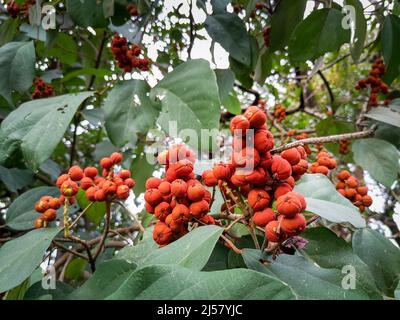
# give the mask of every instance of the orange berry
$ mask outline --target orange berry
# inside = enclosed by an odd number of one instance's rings
[[[249,192],[248,197],[248,205],[256,211],[260,211],[267,207],[269,205],[270,201],[270,197],[268,193],[265,190],[261,189],[254,189]]]
[[[80,181],[83,177],[84,174],[82,169],[78,166],[73,166],[69,169],[68,173],[71,179],[71,180],[76,181]]]
[[[112,162],[110,158],[106,157],[105,157],[100,160],[100,164],[103,169],[109,170],[111,168],[112,164]]]
[[[87,167],[84,169],[84,173],[85,177],[87,177],[93,179],[97,176],[98,172],[97,168],[93,167]]]
[[[275,220],[275,212],[270,208],[263,209],[265,210],[255,212],[253,216],[253,221],[257,226],[264,227],[270,222]]]
[[[112,164],[118,164],[122,162],[123,157],[121,153],[115,152],[111,154],[110,159]]]

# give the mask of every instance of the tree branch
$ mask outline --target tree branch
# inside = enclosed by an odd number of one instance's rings
[[[311,138],[299,140],[279,147],[272,149],[270,153],[279,153],[285,150],[295,147],[310,144],[317,144],[331,142],[338,142],[342,140],[347,140],[364,138],[370,136],[374,133],[374,129],[371,129],[363,131],[350,133],[335,135],[320,137]]]

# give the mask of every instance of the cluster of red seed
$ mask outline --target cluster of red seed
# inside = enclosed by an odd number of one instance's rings
[[[138,16],[139,14],[138,10],[136,5],[132,3],[131,3],[127,5],[127,9],[128,13],[132,16]]]
[[[274,108],[274,119],[276,119],[278,123],[282,122],[286,117],[286,111],[285,107],[281,104],[276,104]]]
[[[317,157],[316,162],[312,163],[310,167],[310,172],[313,173],[320,173],[326,175],[330,174],[330,170],[335,169],[337,165],[336,161],[328,152],[324,151],[320,151],[317,155]]]
[[[141,49],[139,45],[133,44],[129,47],[127,39],[118,35],[114,35],[112,39],[111,46],[111,50],[113,54],[115,59],[118,63],[118,66],[126,72],[131,72],[135,67],[142,71],[149,71],[149,60],[146,58],[139,58],[141,53]]]
[[[14,2],[16,1],[13,0],[7,3],[7,11],[12,18],[23,17],[27,17],[29,13],[29,8],[35,4],[37,2],[34,0],[25,0],[25,2],[24,3],[20,5]]]
[[[360,212],[365,212],[365,207],[369,207],[373,202],[372,198],[368,194],[368,187],[363,186],[359,183],[358,179],[353,176],[347,170],[343,170],[337,175],[338,181],[336,187],[337,191],[350,200],[353,204],[359,208]]]
[[[339,142],[339,153],[344,155],[349,153],[349,146],[351,143],[351,141],[349,140],[342,140],[340,141]]]
[[[59,205],[63,204],[68,205],[73,204],[79,188],[85,190],[86,198],[90,201],[112,201],[116,199],[124,200],[128,198],[130,193],[130,189],[134,187],[135,182],[131,177],[130,170],[122,169],[117,173],[114,172],[114,166],[122,161],[122,154],[115,152],[110,155],[112,156],[101,159],[100,164],[103,169],[102,176],[98,176],[98,171],[96,167],[87,167],[83,169],[76,165],[69,168],[68,173],[60,175],[57,180],[56,184],[60,191],[61,195],[59,198],[48,198],[49,208],[54,209],[50,204],[55,199],[59,200]],[[36,211],[41,212],[47,206],[43,206],[43,197],[35,207]],[[40,225],[35,223],[35,227],[41,227]]]
[[[270,27],[266,27],[263,31],[263,35],[264,43],[266,47],[269,47],[270,41]]]
[[[175,145],[159,154],[157,158],[159,163],[166,166],[166,173],[163,179],[152,177],[146,181],[145,204],[146,211],[152,214],[159,220],[155,225],[153,232],[153,239],[161,246],[167,245],[171,242],[176,240],[187,233],[190,222],[198,222],[204,224],[215,224],[213,217],[207,214],[210,209],[211,193],[197,180],[193,170],[193,166],[196,159],[195,154],[183,145]]]
[[[32,96],[32,99],[36,99],[45,98],[51,96],[53,93],[53,86],[43,81],[43,79],[39,77],[36,77],[34,81],[34,90],[31,96]]]
[[[356,86],[356,90],[360,90],[365,88],[370,87],[369,100],[368,104],[372,107],[378,106],[378,94],[381,93],[385,95],[389,94],[389,89],[388,85],[383,82],[382,78],[385,73],[385,66],[383,61],[381,58],[377,58],[374,63],[369,73],[369,76],[365,79],[360,80]],[[390,103],[390,100],[386,99],[384,102],[385,106]]]
[[[50,196],[44,196],[40,198],[40,199],[35,205],[35,211],[42,214],[41,215],[41,216],[35,219],[34,224],[34,228],[39,228],[46,227],[48,223],[55,220],[57,216],[57,214],[56,210],[60,208],[63,199],[62,197],[58,198],[57,198]]]
[[[235,193],[240,193],[247,198],[248,205],[255,213],[253,219],[256,224],[266,228],[266,236],[271,241],[281,240],[290,235],[300,232],[305,226],[301,219],[291,212],[287,216],[284,208],[277,212],[290,219],[297,217],[292,223],[291,228],[296,231],[286,233],[280,228],[275,230],[275,239],[270,235],[275,219],[275,215],[271,209],[274,198],[279,202],[286,202],[286,198],[290,203],[292,198],[300,198],[296,202],[305,200],[292,192],[296,181],[307,171],[308,167],[306,159],[306,154],[303,147],[292,148],[284,151],[279,155],[272,155],[270,151],[274,148],[274,137],[267,128],[266,123],[267,118],[265,112],[256,106],[250,106],[243,115],[234,116],[230,123],[230,128],[233,135],[233,147],[231,160],[229,164],[221,162],[215,165],[213,169],[204,171],[202,176],[205,184],[209,186],[219,185],[222,192],[226,194],[228,189]],[[254,134],[250,139],[245,133],[249,130],[253,130]],[[299,213],[305,209],[305,202],[304,207]]]

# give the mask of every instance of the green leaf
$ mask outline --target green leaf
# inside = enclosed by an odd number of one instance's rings
[[[272,52],[268,49],[267,49],[261,54],[260,54],[255,70],[254,78],[260,85],[264,85],[266,78],[270,75],[272,67],[273,62],[272,59]]]
[[[108,21],[105,17],[103,10],[103,5],[99,4],[97,0],[66,0],[66,6],[67,12],[70,16],[74,23],[84,28],[88,27],[97,28],[107,27]]]
[[[105,202],[97,202],[97,201],[92,204],[90,208],[86,210],[85,215],[86,218],[90,221],[97,226],[98,225],[99,225],[103,218],[106,212],[106,206]],[[90,203],[90,201],[86,199],[85,191],[81,189],[80,188],[76,196],[76,199],[81,209],[84,210]]]
[[[321,227],[317,227],[315,228],[310,228],[301,234],[308,242],[305,248],[300,250],[307,259],[312,261],[322,268],[343,270],[343,267],[347,267],[350,266],[354,268],[356,279],[356,287],[360,287],[368,294],[370,298],[377,299],[381,299],[382,295],[375,284],[374,279],[368,267],[353,251],[351,245],[327,228]]]
[[[72,292],[68,298],[76,300],[83,299],[101,300],[114,293],[132,273],[135,270],[136,266],[123,260],[109,260],[99,265],[96,271],[91,278],[87,281],[79,288]]]
[[[354,233],[352,242],[354,251],[368,266],[375,279],[377,285],[388,297],[394,297],[394,291],[399,283],[400,275],[400,252],[399,248],[393,245],[392,242],[376,231],[369,229],[365,229],[363,230],[358,230]]]
[[[366,225],[365,221],[356,207],[347,199],[337,192],[331,181],[325,176],[321,174],[305,174],[297,185],[296,185],[294,190],[304,195],[307,203],[307,208],[306,210],[314,213],[332,222],[339,223],[350,222],[355,228],[364,228]]]
[[[342,280],[344,276],[340,270],[332,269],[327,269],[321,268],[308,261],[303,257],[299,256],[282,254],[275,260],[270,261],[269,265],[264,265],[259,261],[260,257],[260,250],[245,249],[243,252],[243,258],[249,268],[276,277],[288,285],[298,297],[300,299],[321,299],[325,300],[364,299],[370,299],[369,295],[356,285],[355,289],[349,289],[347,290],[342,287]]]
[[[374,137],[378,139],[385,140],[390,143],[394,145],[397,149],[400,149],[400,128],[389,125],[382,123],[380,124],[379,124],[374,136]]]
[[[30,190],[24,193],[13,201],[6,214],[6,225],[11,228],[17,230],[25,230],[33,228],[33,221],[40,215],[34,210],[34,206],[37,201],[39,201],[40,197],[47,195],[54,196],[59,196],[59,192],[58,188],[54,187],[38,187]]]
[[[304,62],[308,60],[314,60],[328,52],[333,52],[339,50],[342,45],[350,40],[350,30],[343,29],[342,24],[343,15],[339,10],[331,8],[324,8],[313,12],[295,28],[289,43],[289,53],[290,57],[293,62]]]
[[[11,105],[12,104],[11,93],[14,90],[20,92],[28,90],[31,86],[34,78],[35,56],[35,49],[32,41],[27,42],[11,42],[6,44],[0,48],[0,95],[4,97]]]
[[[223,101],[229,94],[232,91],[235,79],[234,73],[229,69],[215,69],[214,72],[215,72],[218,86],[220,100]]]
[[[16,287],[8,291],[6,295],[5,296],[4,300],[23,300],[26,292],[28,290],[30,283],[30,278],[28,278]]]
[[[236,115],[240,115],[242,112],[241,105],[236,93],[237,92],[232,91],[229,95],[225,97],[225,98],[222,102],[223,105],[228,111],[229,112]]]
[[[73,259],[72,260],[68,265],[65,272],[65,278],[69,280],[79,280],[83,278],[82,276],[86,266],[88,265],[88,261],[82,258],[78,257]]]
[[[0,28],[0,46],[2,46],[7,43],[12,41],[12,40],[16,34],[17,29],[19,24],[19,20],[17,19],[9,18],[1,23]]]
[[[388,14],[385,18],[382,31],[381,32],[381,39],[383,55],[386,66],[386,72],[384,76],[385,82],[389,84],[400,74],[400,58],[398,54],[400,50],[400,43],[398,40],[400,37],[400,17],[396,16],[392,14]]]
[[[56,289],[44,289],[42,285],[42,281],[39,281],[31,286],[26,293],[23,300],[65,300],[69,297],[67,296],[75,289],[64,282],[56,281],[55,285]]]
[[[204,267],[203,267],[202,271],[212,271],[223,270],[228,269],[228,255],[230,251],[230,249],[229,249],[219,242],[217,242],[211,255],[208,261]]]
[[[240,299],[294,299],[295,297],[287,285],[276,279],[260,273],[245,269],[237,269],[209,272],[201,272],[174,265],[165,265],[161,266],[148,266],[137,270],[111,295],[106,298],[113,300],[144,299],[161,299],[165,300],[180,299],[221,300]]]
[[[304,13],[307,1],[305,0],[298,0],[294,1],[288,0],[281,0],[274,11],[271,21],[270,42],[269,50],[275,51],[283,48],[287,45],[295,27],[303,20]]]
[[[36,229],[24,235],[6,243],[0,248],[0,292],[3,292],[15,287],[21,283],[28,277],[29,277],[41,261],[46,250],[49,246],[53,238],[60,232],[61,228],[43,228],[41,229]]]
[[[131,246],[126,246],[119,251],[115,256],[114,259],[118,259],[125,260],[130,263],[134,263],[138,265],[142,264],[145,259],[156,250],[160,247],[156,243],[152,238],[153,228],[147,228],[144,233],[143,239],[135,245]]]
[[[367,22],[363,12],[363,6],[359,0],[345,0],[345,4],[353,7],[355,11],[355,25],[354,36],[353,40],[351,44],[351,52],[352,58],[354,62],[358,62],[363,50],[366,37],[367,27]]]
[[[24,187],[28,186],[28,185],[32,184],[33,180],[33,174],[31,170],[14,168],[9,169],[2,166],[0,166],[0,179],[11,192],[16,192]]]
[[[369,172],[374,179],[389,188],[396,181],[399,170],[399,153],[393,145],[386,141],[374,138],[367,138],[369,139],[364,139],[353,142],[352,150],[353,150],[355,162]]]
[[[377,108],[372,108],[365,116],[372,119],[385,123],[389,124],[393,126],[400,127],[400,113],[392,110],[390,108],[384,107],[375,107]]]
[[[180,65],[162,79],[150,92],[150,97],[154,100],[157,98],[161,100],[162,110],[157,122],[161,125],[162,129],[170,134],[175,134],[170,128],[170,125],[176,122],[177,128],[177,133],[186,133],[181,131],[189,128],[195,131],[197,136],[190,139],[187,143],[196,149],[200,147],[203,150],[209,150],[210,144],[215,145],[214,139],[201,139],[201,129],[208,129],[210,130],[219,128],[220,110],[220,104],[218,90],[215,73],[212,71],[208,62],[202,59],[190,60]]]
[[[251,66],[251,56],[250,39],[243,21],[234,13],[227,13],[216,14],[208,16],[205,21],[205,28],[212,39],[217,42],[237,61],[247,66]]]
[[[132,162],[131,170],[132,177],[135,181],[135,185],[132,190],[134,194],[138,196],[141,193],[145,192],[145,183],[147,179],[151,176],[156,168],[154,164],[150,163],[147,159],[146,154],[139,154]]]
[[[210,257],[215,245],[223,231],[223,228],[213,225],[208,226],[203,226],[195,229],[176,241],[173,242],[167,246],[154,251],[143,261],[143,265],[164,264],[175,264],[196,270],[201,270],[206,264]]]
[[[83,92],[76,94],[68,94],[50,98],[34,100],[24,103],[8,115],[6,119],[1,124],[1,133],[7,137],[6,143],[10,143],[15,142],[19,144],[24,156],[25,160],[31,168],[36,169],[42,163],[50,157],[59,142],[62,138],[69,124],[81,103],[93,94],[92,92]]]
[[[149,95],[150,86],[145,81],[141,80],[124,81],[119,83],[111,90],[103,107],[105,119],[105,126],[109,137],[115,146],[122,146],[128,142],[131,142],[133,138],[136,138],[136,134],[141,133],[145,136],[148,130],[153,128],[160,110],[150,102]]]
[[[67,64],[72,65],[76,62],[78,57],[77,46],[76,42],[73,37],[61,32],[57,34],[57,36],[51,48],[47,52],[48,55],[56,57],[63,63]],[[65,79],[62,80],[66,81]]]

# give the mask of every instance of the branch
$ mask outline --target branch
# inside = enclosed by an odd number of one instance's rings
[[[239,84],[235,83],[234,86],[242,90],[243,91],[253,94],[255,96],[255,100],[253,101],[253,105],[257,105],[259,100],[260,100],[260,95],[257,91],[252,89],[248,89],[243,86]]]
[[[326,78],[320,70],[317,71],[318,74],[321,78],[328,91],[331,103],[331,105],[334,101],[334,96],[330,86],[329,83]]]
[[[110,227],[111,211],[110,205],[111,206],[110,202],[106,202],[106,215],[104,231],[103,235],[101,238],[99,246],[93,258],[94,258],[95,261],[100,254],[104,246],[105,241],[108,235]]]
[[[327,136],[321,137],[309,138],[296,141],[279,147],[275,148],[271,151],[272,154],[281,152],[288,149],[299,146],[311,144],[317,144],[331,142],[337,142],[343,140],[357,139],[364,138],[370,136],[374,133],[374,129],[369,129],[369,130],[357,132],[343,134]]]

